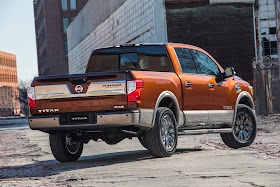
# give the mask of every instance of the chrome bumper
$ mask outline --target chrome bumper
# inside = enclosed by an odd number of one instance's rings
[[[83,128],[81,129],[94,128],[110,127],[123,126],[135,125],[139,124],[140,117],[139,110],[134,110],[130,111],[121,112],[101,113],[97,113],[96,116],[96,123],[92,124],[87,123],[79,124],[60,124],[60,115],[50,116],[29,116],[28,120],[30,128],[34,130],[51,130],[68,128],[72,129]]]

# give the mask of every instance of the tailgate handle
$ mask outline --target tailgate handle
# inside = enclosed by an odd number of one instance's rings
[[[82,84],[87,82],[87,77],[83,77],[79,78],[69,78],[69,80],[70,80],[72,84]]]

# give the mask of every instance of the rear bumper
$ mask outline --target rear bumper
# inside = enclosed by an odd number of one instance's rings
[[[132,111],[115,112],[101,113],[97,113],[96,116],[96,122],[92,124],[88,123],[76,124],[61,124],[60,121],[60,115],[44,116],[29,116],[28,120],[30,128],[34,130],[49,130],[70,129],[86,129],[99,128],[112,127],[123,126],[138,125],[139,123],[140,118],[140,114],[139,110],[130,110]]]

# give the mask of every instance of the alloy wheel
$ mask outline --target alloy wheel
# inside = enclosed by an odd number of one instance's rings
[[[253,133],[253,123],[251,118],[247,113],[243,112],[239,112],[236,117],[236,121],[234,126],[233,127],[233,134],[238,141],[242,143],[245,143],[249,141]]]
[[[169,115],[165,115],[161,120],[161,124],[160,135],[162,143],[164,147],[167,151],[172,151],[176,145],[175,128],[176,128],[174,123]]]

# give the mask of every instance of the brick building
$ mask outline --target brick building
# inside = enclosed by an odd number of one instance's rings
[[[82,8],[88,0],[34,0],[34,12],[36,35],[37,52],[38,62],[38,71],[40,76],[45,75],[68,74],[68,53],[67,42],[66,29],[71,22]]]
[[[16,62],[16,55],[2,51],[0,51],[0,116],[20,115],[20,105],[18,97],[19,94],[18,89],[17,67]]]
[[[192,44],[205,49],[224,67],[231,66],[235,67],[237,74],[252,84],[253,80],[252,61],[255,56],[269,55],[280,56],[275,49],[276,34],[272,34],[275,30],[277,18],[273,16],[279,8],[275,8],[276,4],[279,0],[261,0],[257,1],[253,0],[110,0],[104,1],[90,0],[83,9],[69,26],[67,30],[68,37],[69,61],[69,73],[83,73],[85,69],[91,51],[95,48],[104,46],[128,43],[159,42],[175,42]],[[268,44],[261,41],[262,37],[261,29],[271,33],[264,34],[269,36],[269,49],[262,47]],[[264,12],[271,17],[266,18],[264,14],[260,16],[260,12]],[[262,29],[263,24],[266,28]],[[272,28],[267,24],[271,24]],[[279,32],[278,28],[275,32]]]

